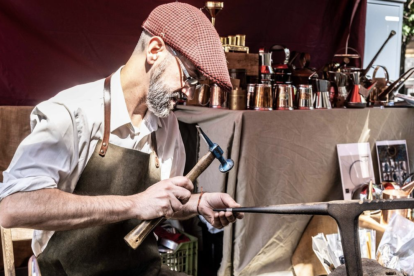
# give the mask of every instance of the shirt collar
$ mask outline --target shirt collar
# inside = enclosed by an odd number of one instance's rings
[[[134,129],[128,112],[121,84],[120,75],[121,69],[124,67],[122,66],[112,75],[111,80],[111,132],[112,132],[122,126],[127,125],[133,130]],[[157,130],[158,128],[162,126],[161,123],[160,118],[154,115],[151,111],[147,110],[141,125],[141,131],[150,133]]]

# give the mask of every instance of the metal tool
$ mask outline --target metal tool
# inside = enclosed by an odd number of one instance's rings
[[[335,201],[315,203],[278,205],[258,207],[245,207],[237,208],[215,209],[214,211],[218,212],[222,211],[229,212],[260,213],[275,214],[319,215],[328,215],[334,218],[337,222],[342,239],[342,245],[344,253],[346,267],[348,276],[363,276],[360,248],[358,229],[358,218],[364,211],[373,210],[389,210],[414,208],[414,199],[394,199],[392,200],[374,200],[370,201],[348,200]]]
[[[219,168],[220,172],[225,173],[229,171],[233,168],[234,164],[234,162],[230,159],[225,159],[223,156],[223,151],[218,144],[212,142],[199,126],[196,127],[209,147],[209,153],[212,153],[216,159],[218,159],[221,164],[220,164]],[[195,167],[196,168],[198,164],[198,163]]]
[[[366,75],[371,68],[374,63],[381,52],[385,46],[388,42],[388,41],[397,33],[393,30],[392,29],[388,37],[376,54],[371,61],[367,66],[361,73],[361,77],[366,76]]]
[[[197,127],[198,131],[199,131],[204,139],[207,143],[209,147],[209,151],[206,155],[201,158],[195,166],[186,176],[189,179],[193,182],[197,179],[200,174],[213,162],[216,157],[220,162],[219,170],[223,173],[230,171],[234,167],[234,162],[230,159],[225,159],[223,156],[223,151],[217,143],[213,143],[201,129],[198,125]],[[134,249],[136,249],[154,229],[156,226],[165,220],[165,217],[161,217],[156,219],[143,221],[129,233],[123,239]]]
[[[394,93],[398,94],[398,92],[397,92],[402,86],[411,76],[414,72],[414,67],[408,70],[402,75],[401,75],[399,79],[398,79],[394,82],[388,86],[383,90],[379,92],[378,97],[381,101],[382,100],[388,96],[386,95],[395,96],[389,94]]]

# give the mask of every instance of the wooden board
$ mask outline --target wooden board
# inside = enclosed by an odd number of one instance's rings
[[[28,260],[33,254],[31,247],[31,241],[33,234],[33,229],[23,229],[19,228],[7,229],[1,228],[2,234],[2,239],[0,239],[3,250],[0,253],[0,272],[2,269],[10,271],[10,267],[22,267],[26,267]],[[8,260],[8,264],[5,268],[3,260],[4,253],[9,254]],[[7,240],[3,247],[2,240]],[[7,270],[6,267],[9,267]],[[14,258],[12,257],[14,254]]]
[[[247,71],[247,75],[250,76],[258,76],[259,74],[259,55],[257,54],[235,53],[229,52],[225,53],[228,64],[228,69],[246,69]]]
[[[329,234],[333,234],[338,232],[337,225],[336,221],[332,218],[328,216],[313,216],[303,234],[296,248],[292,257],[292,263],[296,276],[313,276],[322,275],[326,274],[326,272],[319,260],[313,251],[312,246],[312,236],[315,236],[319,233]]]

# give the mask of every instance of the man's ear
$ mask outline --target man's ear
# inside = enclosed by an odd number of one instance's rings
[[[160,56],[161,53],[166,50],[166,46],[162,38],[158,36],[153,36],[148,43],[148,45],[146,53],[146,59],[148,64],[152,65],[157,61]]]

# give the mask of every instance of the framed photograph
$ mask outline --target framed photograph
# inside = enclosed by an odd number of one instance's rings
[[[346,200],[355,199],[359,199],[360,193],[363,187],[365,187],[372,180],[375,184],[375,179],[372,162],[370,147],[369,143],[353,143],[351,144],[338,144],[337,147],[341,176],[344,199]]]
[[[407,147],[406,140],[392,140],[390,141],[377,141],[376,145],[378,161],[379,174],[381,183],[384,182],[395,182],[400,185],[401,185],[404,179],[410,174],[410,170]]]

